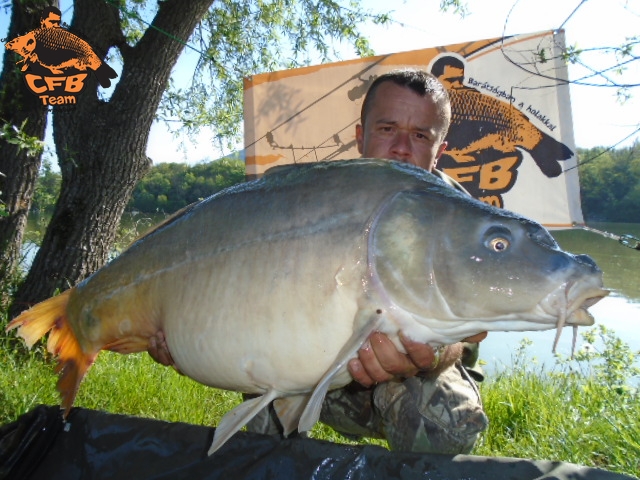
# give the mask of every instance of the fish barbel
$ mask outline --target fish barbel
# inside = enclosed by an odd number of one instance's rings
[[[274,399],[286,433],[309,430],[317,420],[326,392],[352,381],[345,366],[373,331],[383,331],[402,349],[397,333],[434,346],[454,343],[479,332],[538,330],[594,324],[586,309],[608,293],[602,286],[602,273],[588,256],[565,253],[543,227],[516,214],[490,207],[457,191],[422,169],[389,161],[362,159],[274,168],[261,179],[233,187],[189,207],[131,245],[124,253],[75,287],[29,309],[10,323],[30,346],[49,331],[48,349],[58,356],[62,405],[68,414],[81,381],[101,349],[125,353],[146,351],[149,337],[162,329],[177,368],[195,381],[219,388],[260,395],[228,412],[217,427],[210,454]]]

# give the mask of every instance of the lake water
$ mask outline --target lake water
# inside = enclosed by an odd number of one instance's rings
[[[591,256],[603,271],[605,287],[611,290],[611,294],[589,309],[594,317],[596,324],[601,324],[614,331],[616,335],[635,351],[640,351],[640,251],[631,249],[622,245],[616,241],[581,229],[561,230],[551,232],[563,249],[575,253],[585,253]],[[508,368],[521,341],[526,338],[534,343],[526,349],[528,354],[546,365],[553,365],[555,361],[551,350],[556,330],[542,332],[533,332],[511,333],[493,332],[481,343],[480,356],[487,364],[484,368],[487,373]],[[608,223],[588,223],[591,227],[617,234],[630,234],[640,238],[640,224]],[[557,352],[565,357],[571,356],[573,328],[565,328],[558,344]],[[583,342],[580,332],[594,327],[582,327],[579,331],[577,346],[578,350]]]
[[[603,271],[605,287],[611,290],[611,294],[589,309],[598,324],[602,324],[609,328],[635,351],[640,351],[640,251],[631,249],[622,245],[616,241],[581,229],[557,230],[551,232],[563,249],[575,253],[585,253],[591,256]],[[480,357],[486,364],[483,368],[487,374],[507,368],[511,363],[518,347],[523,339],[529,339],[534,343],[526,349],[528,355],[547,365],[554,365],[555,358],[551,351],[555,335],[555,330],[541,332],[492,332],[481,344]],[[616,234],[630,234],[640,238],[640,224],[608,223],[590,223],[590,227]],[[165,219],[164,215],[149,216],[145,214],[134,216],[126,214],[123,221],[127,225],[137,223],[138,233],[142,233],[145,228]],[[559,341],[557,352],[565,357],[571,356],[573,328],[565,328]],[[578,350],[583,342],[579,333],[577,345]],[[31,244],[30,257],[36,252]],[[30,221],[30,228],[37,228],[36,224]],[[583,331],[593,327],[583,327]]]

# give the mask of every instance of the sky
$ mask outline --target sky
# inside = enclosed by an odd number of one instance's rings
[[[387,26],[362,25],[362,30],[377,55],[432,47],[473,40],[564,28],[568,45],[575,45],[586,51],[592,48],[617,45],[640,31],[640,0],[467,0],[468,11],[464,18],[452,11],[443,13],[439,10],[440,0],[362,0],[363,9],[375,12],[391,12],[393,22]],[[610,87],[573,85],[570,89],[575,142],[578,147],[587,148],[597,146],[630,146],[639,136],[640,88],[631,88],[632,98],[623,104],[617,101],[615,89]],[[192,163],[215,158],[231,152],[220,150],[213,141],[211,132],[204,129],[194,142],[182,135],[176,140],[163,124],[156,124],[152,129],[147,153],[155,163],[170,161]],[[599,69],[612,64],[616,59],[610,55],[583,54],[583,59],[590,68]],[[640,84],[640,66],[636,60],[621,77],[610,75],[621,83]],[[187,50],[175,70],[190,73],[177,80],[187,82],[192,72],[184,66],[193,63],[193,54]],[[587,70],[579,65],[569,65],[569,80],[581,79]],[[0,35],[6,36],[9,18],[8,11],[2,10],[0,14]],[[70,1],[62,0],[63,20],[70,24],[71,16]],[[341,50],[341,60],[356,58],[352,48],[345,44]],[[599,79],[593,78],[588,82],[601,83]],[[52,144],[49,131],[47,144]]]

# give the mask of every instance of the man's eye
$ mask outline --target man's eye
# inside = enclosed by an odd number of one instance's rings
[[[378,128],[378,132],[384,134],[390,134],[394,132],[394,127],[390,126],[382,126]]]

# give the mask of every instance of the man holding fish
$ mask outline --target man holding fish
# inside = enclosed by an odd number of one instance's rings
[[[189,378],[212,387],[258,395],[229,410],[218,422],[207,456],[222,459],[234,450],[220,450],[247,423],[254,432],[271,433],[270,423],[256,421],[256,415],[268,420],[273,406],[285,434],[310,431],[320,419],[345,434],[386,438],[392,449],[419,452],[420,463],[428,452],[455,453],[469,451],[486,423],[477,389],[459,360],[462,346],[453,343],[483,339],[486,331],[529,331],[557,329],[556,343],[564,326],[577,328],[595,323],[588,309],[610,293],[603,287],[603,273],[589,256],[564,252],[544,227],[515,213],[489,206],[454,188],[428,172],[446,146],[443,140],[450,114],[445,90],[433,77],[415,72],[378,80],[373,87],[373,100],[363,107],[365,120],[355,133],[363,155],[380,155],[390,160],[369,158],[276,167],[257,180],[232,187],[186,208],[132,244],[126,251],[77,285],[26,310],[7,325],[7,331],[15,329],[29,347],[48,334],[47,350],[56,357],[63,420],[69,418],[82,381],[102,349],[124,354],[149,351],[164,363],[172,363]]]
[[[349,360],[348,369],[355,382],[327,394],[320,417],[321,421],[347,436],[385,438],[393,450],[433,453],[468,453],[487,424],[478,389],[462,362],[470,366],[475,363],[474,352],[476,345],[455,344],[434,349],[428,345],[400,337],[407,354],[400,352],[385,334],[375,331],[358,353],[358,358]],[[446,90],[434,76],[421,70],[409,69],[387,73],[377,78],[371,85],[362,105],[361,124],[356,125],[356,139],[359,152],[364,158],[384,158],[418,166],[437,175],[455,188],[464,190],[460,185],[434,168],[438,159],[447,146],[445,139],[451,118],[451,108]],[[265,409],[246,425],[249,431],[268,434],[281,434],[274,411]],[[149,352],[156,361],[166,365],[174,364],[161,332],[150,339]],[[477,343],[486,337],[485,333],[466,339]]]

